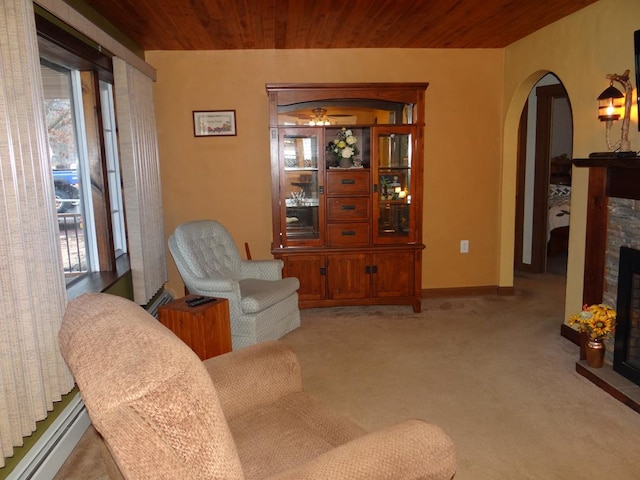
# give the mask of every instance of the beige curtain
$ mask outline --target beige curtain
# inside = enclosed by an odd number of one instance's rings
[[[72,390],[74,382],[58,350],[57,335],[66,304],[66,294],[62,263],[57,239],[58,231],[47,139],[33,5],[31,0],[1,0],[0,5],[0,229],[0,414],[0,468],[5,466],[5,458],[13,455],[14,446],[22,445],[24,437],[34,432],[36,422],[45,418],[55,402]],[[158,156],[152,85],[155,71],[141,60],[133,58],[132,63],[140,66],[139,70],[119,59],[115,59],[118,120],[121,137],[121,157],[125,187],[125,204],[136,302],[144,305],[166,282],[166,269]],[[74,22],[84,31],[97,33],[107,42],[106,35],[81,18],[60,0],[41,0],[64,20]],[[114,49],[125,51],[114,43]]]
[[[54,403],[73,388],[73,380],[58,350],[57,335],[66,302],[64,278],[57,238],[58,233],[47,141],[33,7],[31,0],[1,0],[0,5],[0,184],[2,195],[0,203],[0,309],[2,316],[0,324],[0,448],[3,452],[0,467],[4,466],[4,458],[13,454],[13,448],[22,444],[22,438],[34,432],[36,421],[44,419]]]
[[[163,287],[167,280],[161,187],[153,89],[153,80],[145,74],[119,58],[113,57],[115,97],[123,182],[128,239],[134,292],[134,301],[144,306]]]

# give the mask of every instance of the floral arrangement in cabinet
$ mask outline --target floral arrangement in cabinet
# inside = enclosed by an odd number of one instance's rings
[[[357,139],[354,135],[352,130],[343,127],[338,132],[337,136],[326,146],[326,151],[332,154],[338,162],[339,165],[344,168],[348,168],[354,165],[355,158],[360,152],[357,143]]]

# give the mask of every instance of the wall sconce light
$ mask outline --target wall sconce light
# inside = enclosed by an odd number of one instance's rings
[[[622,116],[621,113],[624,112],[624,94],[614,86],[612,81],[609,86],[598,98],[598,118],[602,121],[612,122],[618,120]]]
[[[326,126],[330,125],[330,122],[326,116],[327,110],[323,108],[315,108],[312,110],[313,116],[309,122],[309,126],[321,126],[325,125]]]
[[[614,74],[609,74],[605,77],[610,80],[610,85],[598,98],[598,118],[602,121],[606,122],[606,136],[607,146],[610,151],[623,155],[635,156],[635,152],[631,152],[630,142],[628,137],[633,88],[629,79],[629,70],[626,70],[622,75]],[[621,136],[621,140],[612,146],[610,136],[610,130],[613,122],[619,120],[622,115]],[[614,81],[622,85],[624,89],[624,93],[613,86]]]

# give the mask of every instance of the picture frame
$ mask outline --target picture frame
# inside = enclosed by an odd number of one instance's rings
[[[200,111],[193,111],[193,119],[194,137],[229,136],[233,136],[237,135],[236,122],[236,115],[235,110],[205,110]]]

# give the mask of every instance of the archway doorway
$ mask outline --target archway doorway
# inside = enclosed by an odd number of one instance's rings
[[[519,125],[514,256],[514,266],[516,270],[538,273],[547,272],[566,275],[566,264],[568,249],[571,185],[571,166],[573,135],[573,125],[571,107],[566,90],[559,79],[550,72],[540,79],[531,90],[522,112]]]

